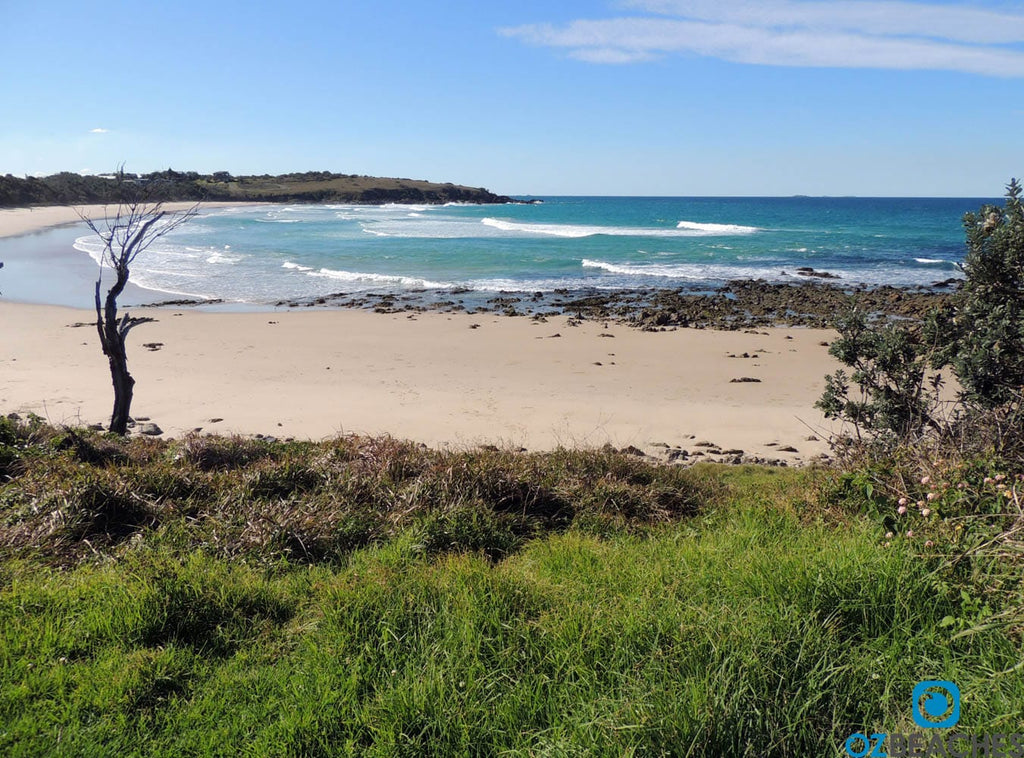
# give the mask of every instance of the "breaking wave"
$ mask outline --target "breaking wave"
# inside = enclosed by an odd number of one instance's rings
[[[727,224],[703,223],[687,221],[686,220],[677,222],[677,228],[707,235],[729,235],[750,234],[762,231],[757,227]]]
[[[524,222],[515,222],[494,218],[483,218],[481,224],[503,231],[542,235],[566,238],[581,238],[601,235],[608,236],[647,237],[686,237],[746,234],[760,231],[754,227],[714,224],[699,224],[683,221],[679,222],[676,228],[599,226],[593,225],[547,224]]]
[[[356,284],[368,285],[377,287],[386,286],[398,286],[404,288],[442,289],[452,287],[452,283],[437,282],[422,278],[408,276],[346,271],[322,268],[317,271],[308,271],[306,275],[314,277],[324,278]]]

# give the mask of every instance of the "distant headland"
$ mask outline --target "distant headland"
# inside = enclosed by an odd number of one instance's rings
[[[67,171],[44,177],[0,176],[0,207],[94,204],[117,202],[120,181],[145,188],[146,198],[162,201],[203,201],[374,204],[441,204],[453,202],[496,204],[522,202],[481,188],[401,178],[387,178],[340,174],[325,171],[270,175],[234,176],[224,171],[207,174],[169,170],[146,174],[79,175]]]

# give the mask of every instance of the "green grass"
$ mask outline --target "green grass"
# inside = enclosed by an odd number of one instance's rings
[[[1004,625],[951,625],[948,618],[971,620],[978,611],[957,572],[905,539],[884,546],[883,525],[833,495],[825,473],[752,468],[659,469],[607,451],[520,455],[490,451],[443,454],[385,440],[347,440],[291,446],[237,440],[161,443],[84,438],[84,449],[54,430],[20,428],[4,442],[18,457],[0,493],[7,545],[0,568],[0,753],[7,755],[693,755],[841,755],[844,738],[855,731],[911,732],[910,689],[923,678],[953,679],[963,691],[962,732],[1018,732],[1024,711],[1019,634]],[[294,537],[322,534],[335,534],[316,552],[288,548]],[[240,526],[265,512],[279,531]],[[32,512],[34,503],[68,510],[64,519]],[[109,529],[127,512],[131,529]]]

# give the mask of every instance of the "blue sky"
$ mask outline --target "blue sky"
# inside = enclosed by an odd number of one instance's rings
[[[290,3],[176,0],[171,3],[0,0],[0,173],[41,175],[62,170],[103,173],[123,163],[130,172],[164,169],[258,173],[317,170],[450,181],[512,194],[999,196],[1009,177],[1024,175],[1024,4],[1015,1],[771,0],[639,0],[367,2],[297,0]]]

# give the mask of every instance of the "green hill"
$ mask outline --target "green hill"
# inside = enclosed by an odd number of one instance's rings
[[[18,178],[11,175],[0,176],[0,207],[79,204],[115,202],[126,187],[142,191],[148,199],[166,201],[302,202],[315,203],[333,202],[361,204],[400,203],[438,204],[459,202],[492,204],[514,202],[510,197],[493,194],[488,189],[402,178],[386,178],[319,172],[292,173],[283,175],[233,176],[226,171],[206,175],[195,172],[180,172],[169,169],[149,174],[122,174],[120,183],[115,175],[86,176],[65,172],[43,177]]]

